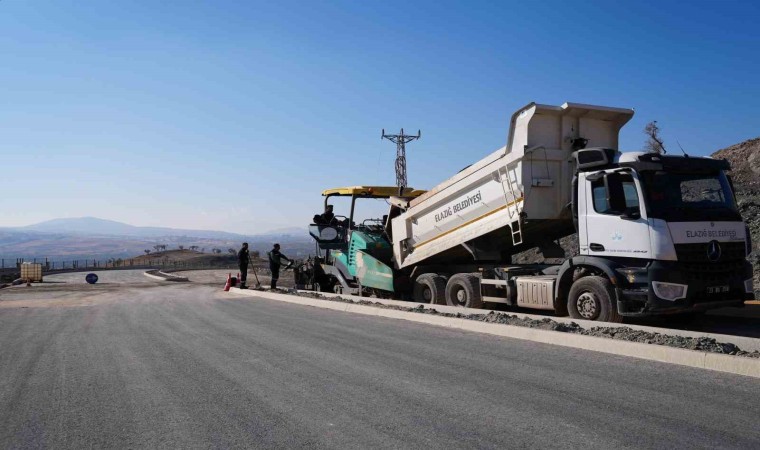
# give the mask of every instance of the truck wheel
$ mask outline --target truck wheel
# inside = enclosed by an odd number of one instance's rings
[[[446,304],[445,296],[446,284],[446,279],[442,276],[430,273],[432,274],[425,274],[418,276],[414,283],[413,295],[414,301],[421,303],[438,304]]]
[[[588,276],[579,279],[573,284],[569,292],[567,308],[570,316],[576,319],[592,320],[618,323],[622,322],[622,317],[618,314],[614,290],[611,283],[607,278],[598,276]]]
[[[445,295],[446,303],[451,306],[474,308],[480,308],[482,305],[482,299],[479,284],[479,280],[476,276],[468,274],[456,274],[450,278],[446,286]]]

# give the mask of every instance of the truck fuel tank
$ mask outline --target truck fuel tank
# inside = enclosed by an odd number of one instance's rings
[[[554,276],[530,276],[528,277],[515,277],[514,279],[517,289],[517,305],[522,307],[547,310],[554,310],[554,290],[556,279]]]

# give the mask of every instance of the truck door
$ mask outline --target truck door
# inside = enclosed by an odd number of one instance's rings
[[[579,239],[581,254],[592,256],[639,258],[651,259],[651,251],[648,224],[640,187],[636,173],[629,171],[606,171],[587,176],[583,182],[584,192],[580,194],[585,196],[585,208],[579,212],[579,216],[585,211],[585,218],[579,217],[579,235],[584,231],[581,227],[585,221],[585,239]]]

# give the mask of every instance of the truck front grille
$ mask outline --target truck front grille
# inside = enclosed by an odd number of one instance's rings
[[[720,258],[714,262],[709,260],[708,253],[709,243],[687,244],[676,244],[675,249],[679,262],[693,262],[714,264],[718,264],[745,259],[746,245],[744,241],[736,242],[720,243],[721,251]]]
[[[681,266],[686,272],[690,279],[709,281],[717,281],[724,280],[743,269],[746,249],[744,242],[729,242],[727,243],[720,243],[721,249],[721,256],[715,261],[710,261],[708,254],[708,243],[688,244],[676,244],[675,248],[678,260]]]

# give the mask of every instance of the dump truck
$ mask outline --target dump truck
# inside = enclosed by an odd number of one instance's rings
[[[427,191],[389,187],[358,186],[325,190],[325,207],[334,196],[351,197],[350,216],[327,221],[316,215],[309,231],[322,253],[318,264],[321,289],[475,308],[491,303],[551,311],[581,319],[618,322],[627,317],[701,312],[714,308],[742,305],[753,298],[752,267],[746,259],[751,249],[750,234],[737,209],[727,161],[695,156],[618,151],[619,132],[635,113],[632,109],[568,103],[558,106],[530,103],[512,116],[506,145]],[[385,198],[390,210],[381,218],[355,223],[354,205],[363,198]],[[561,258],[558,264],[512,264],[512,256],[536,246],[546,258]],[[577,254],[566,257],[556,240],[577,233]]]

